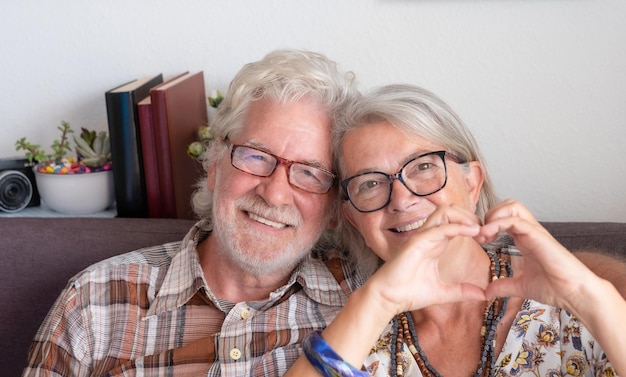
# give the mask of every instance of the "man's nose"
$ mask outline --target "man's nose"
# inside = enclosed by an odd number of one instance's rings
[[[263,177],[260,183],[257,187],[257,193],[265,199],[268,204],[275,206],[279,206],[293,203],[293,188],[289,181],[289,168],[284,164],[278,164],[272,174],[266,177]]]

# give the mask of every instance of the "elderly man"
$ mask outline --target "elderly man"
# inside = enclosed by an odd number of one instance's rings
[[[299,355],[299,343],[308,332],[324,328],[343,305],[351,288],[358,284],[358,275],[344,274],[340,262],[326,250],[322,259],[311,257],[312,249],[330,223],[336,190],[332,161],[330,131],[339,110],[357,94],[353,74],[341,74],[335,63],[320,54],[295,50],[282,50],[271,53],[261,60],[244,66],[233,80],[213,124],[216,137],[207,154],[204,165],[207,173],[193,197],[194,208],[200,220],[181,242],[135,251],[92,266],[72,279],[60,296],[34,339],[24,376],[155,376],[282,375]]]

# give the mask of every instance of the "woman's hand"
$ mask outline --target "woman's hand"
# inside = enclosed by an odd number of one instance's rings
[[[571,253],[566,249],[546,230],[522,204],[510,198],[488,212],[485,217],[485,223],[476,239],[483,243],[493,241],[499,232],[503,231],[508,233],[513,239],[515,245],[524,257],[524,266],[522,272],[511,278],[500,279],[491,283],[487,288],[486,292],[489,299],[497,296],[514,296],[534,299],[541,302],[573,311],[575,305],[579,304],[583,294],[582,289],[585,285],[596,284],[600,279]]]
[[[499,231],[505,231],[512,237],[516,246],[524,257],[524,266],[521,273],[511,278],[503,278],[490,283],[486,290],[487,297],[506,296],[515,296],[529,298],[565,309],[574,314],[589,330],[602,347],[618,374],[626,373],[626,327],[622,324],[626,315],[626,302],[611,283],[597,276],[550,235],[522,204],[513,200],[507,200],[490,211],[485,217],[485,223],[476,239],[480,242],[488,242],[494,239]]]

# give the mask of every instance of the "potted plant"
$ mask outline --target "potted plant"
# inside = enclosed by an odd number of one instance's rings
[[[57,127],[60,132],[60,138],[53,141],[51,147],[52,153],[47,153],[40,145],[31,143],[24,137],[16,141],[16,150],[23,150],[26,156],[31,163],[35,164],[33,168],[39,195],[46,206],[57,212],[73,215],[82,215],[101,211],[107,208],[114,202],[114,190],[109,139],[108,134],[104,131],[98,132],[82,128],[79,136],[72,135],[74,150],[71,146],[70,137],[74,132],[69,123],[62,120],[61,125]]]

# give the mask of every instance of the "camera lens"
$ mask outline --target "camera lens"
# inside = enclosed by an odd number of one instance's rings
[[[27,207],[31,200],[33,193],[33,188],[27,176],[19,171],[8,170],[0,172],[0,211],[9,212],[17,212]]]

